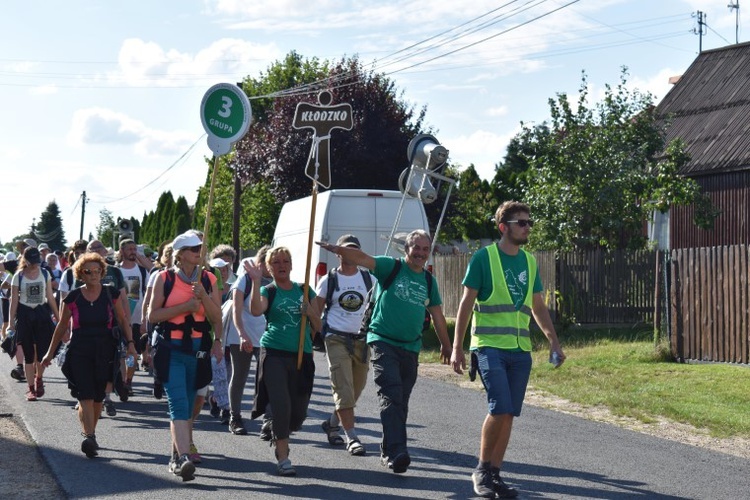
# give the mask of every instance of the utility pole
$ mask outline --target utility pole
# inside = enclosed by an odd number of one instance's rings
[[[707,15],[701,11],[697,11],[697,14],[693,17],[697,17],[698,21],[698,29],[693,28],[693,33],[698,34],[699,36],[699,53],[703,52],[702,51],[702,37],[706,34],[705,29],[706,24],[705,20]]]
[[[81,196],[82,196],[81,222],[80,228],[79,239],[83,240],[84,222],[85,213],[86,201],[86,193],[87,192],[83,191]]]
[[[735,3],[731,3],[726,6],[731,10],[735,10],[736,20],[736,42],[734,43],[738,44],[739,42],[739,0],[735,0]]]
[[[233,271],[236,273],[242,257],[240,246],[240,221],[241,207],[240,202],[242,190],[242,185],[238,170],[238,165],[235,164],[233,170],[234,182],[233,205],[233,232],[232,245],[237,253],[238,257],[233,264]]]

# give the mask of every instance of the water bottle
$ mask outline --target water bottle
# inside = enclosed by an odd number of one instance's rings
[[[134,367],[135,361],[134,356],[130,355],[128,355],[125,359],[125,363],[128,368],[132,368]]]

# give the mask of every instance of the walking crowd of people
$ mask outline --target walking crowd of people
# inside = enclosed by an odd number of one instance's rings
[[[57,359],[75,403],[82,433],[81,452],[91,459],[100,453],[96,429],[99,418],[117,416],[113,393],[123,402],[134,396],[132,380],[139,367],[153,374],[152,396],[165,401],[170,423],[171,449],[167,462],[169,472],[185,481],[195,480],[196,466],[203,460],[195,443],[193,423],[206,403],[233,435],[247,435],[241,404],[254,360],[255,382],[250,419],[263,418],[259,438],[272,442],[279,476],[297,475],[290,457],[290,441],[306,420],[314,381],[314,348],[325,351],[333,399],[332,412],[319,426],[330,445],[343,447],[353,458],[368,453],[357,433],[355,410],[372,368],[382,426],[381,465],[401,475],[411,466],[407,434],[410,397],[416,381],[423,334],[432,323],[440,345],[440,360],[461,375],[467,366],[463,345],[470,322],[471,373],[478,373],[487,395],[488,413],[482,426],[478,465],[472,476],[475,494],[487,498],[514,498],[518,494],[500,476],[514,418],[520,416],[531,367],[530,322],[532,315],[549,342],[558,367],[565,359],[541,293],[542,285],[534,257],[522,249],[533,225],[528,205],[509,201],[499,207],[494,220],[501,239],[475,253],[466,272],[453,342],[443,312],[439,283],[426,268],[433,242],[427,232],[416,229],[405,238],[404,257],[372,256],[362,250],[358,236],[346,233],[334,243],[317,242],[320,247],[337,255],[338,264],[313,287],[291,280],[292,255],[288,248],[263,246],[254,257],[239,261],[235,249],[226,244],[204,249],[204,234],[192,229],[163,244],[153,256],[147,256],[132,238],[122,238],[116,249],[108,249],[100,240],[76,241],[65,255],[29,238],[18,242],[16,250],[0,257],[3,350],[18,362],[9,375],[27,384],[25,399],[31,403],[45,397],[44,372]]]

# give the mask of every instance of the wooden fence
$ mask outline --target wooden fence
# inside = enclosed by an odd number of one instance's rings
[[[673,250],[671,254],[670,292],[670,342],[676,359],[740,363],[746,364],[750,362],[750,348],[748,336],[750,331],[750,284],[747,279],[750,274],[750,245],[736,245],[719,247]]]
[[[544,285],[544,295],[554,319],[578,323],[621,323],[630,324],[653,321],[654,309],[654,291],[655,253],[643,251],[638,252],[618,251],[611,252],[599,251],[565,253],[556,257],[554,251],[534,252],[539,266],[540,277]],[[434,271],[442,292],[444,315],[454,317],[457,311],[462,291],[461,285],[471,254],[439,255],[434,260]]]

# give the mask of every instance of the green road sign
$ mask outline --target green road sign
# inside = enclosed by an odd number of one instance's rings
[[[211,87],[204,96],[201,103],[201,119],[204,129],[208,135],[208,145],[215,155],[223,155],[230,152],[233,144],[242,138],[246,133],[252,121],[252,114],[249,101],[243,90],[234,84],[220,83]]]

